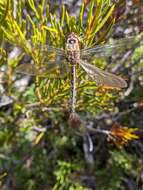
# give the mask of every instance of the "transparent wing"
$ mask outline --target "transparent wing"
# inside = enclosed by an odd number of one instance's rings
[[[34,57],[35,63],[33,64],[29,64],[25,63],[20,65],[16,68],[16,72],[35,76],[36,75],[41,77],[56,78],[62,78],[69,73],[68,63],[66,61],[65,57],[64,50],[45,45],[41,45],[43,46],[34,47],[33,49],[35,57],[35,59]]]
[[[38,52],[43,54],[44,56],[44,54],[47,55],[47,53],[56,53],[54,54],[65,56],[65,51],[63,49],[51,46],[47,45],[38,45],[35,47],[33,48],[38,51]]]
[[[102,57],[106,57],[116,54],[121,53],[127,50],[128,49],[129,49],[139,41],[138,37],[136,36],[132,37],[130,37],[117,40],[115,40],[112,42],[108,44],[97,45],[91,48],[86,48],[82,50],[81,51],[81,57],[82,59],[86,58],[87,59],[88,57],[95,56]]]
[[[109,87],[119,88],[123,88],[127,87],[127,84],[125,80],[120,77],[115,75],[102,70],[93,65],[89,64],[85,61],[82,61],[79,63],[82,67],[92,79],[96,81],[97,85],[101,85]]]
[[[37,65],[35,64],[28,64],[26,63],[22,64],[16,68],[16,72],[18,73],[27,74],[33,76],[45,77],[50,78],[64,78],[69,72],[69,68],[68,63],[64,60],[63,59],[62,63],[57,62],[53,62],[46,64],[48,65],[44,64]]]

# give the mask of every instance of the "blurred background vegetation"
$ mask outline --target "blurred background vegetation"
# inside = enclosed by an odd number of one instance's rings
[[[143,145],[142,141],[143,111],[143,44],[142,40],[143,22],[143,2],[139,0],[86,0],[82,1],[74,0],[59,0],[55,1],[51,0],[20,0],[0,0],[0,41],[1,45],[0,50],[0,190],[97,190],[141,190],[143,187]],[[75,32],[79,35],[82,47],[91,46],[111,41],[117,43],[115,40],[132,36],[139,36],[141,39],[130,48],[128,40],[125,45],[126,51],[114,54],[107,59],[94,59],[90,60],[94,64],[109,71],[122,75],[127,79],[128,87],[123,91],[106,87],[98,87],[95,82],[88,80],[85,73],[79,69],[77,73],[78,78],[77,83],[77,102],[76,109],[82,121],[82,126],[73,129],[68,123],[69,113],[70,81],[69,77],[62,79],[51,79],[18,74],[15,71],[18,64],[25,63],[29,64],[33,62],[38,65],[41,58],[32,48],[41,45],[48,44],[63,49],[66,35],[70,32]]]

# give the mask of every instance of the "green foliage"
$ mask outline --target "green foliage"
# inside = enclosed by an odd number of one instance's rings
[[[106,168],[102,168],[101,170],[98,170],[97,175],[99,189],[104,190],[109,190],[118,189],[125,190],[126,188],[122,185],[124,181],[124,177],[128,175],[129,176],[133,175],[134,177],[134,171],[137,164],[134,163],[136,158],[135,157],[135,156],[127,154],[123,149],[121,152],[117,151],[111,151],[110,154],[111,156],[109,160],[108,161]],[[99,180],[102,179],[104,180]]]
[[[73,130],[68,126],[68,117],[70,90],[70,77],[61,80],[38,77],[34,78],[26,78],[27,84],[23,85],[22,81],[25,76],[15,73],[15,69],[19,63],[23,62],[29,64],[33,61],[37,66],[42,59],[38,46],[47,44],[55,47],[64,48],[65,39],[68,32],[76,32],[80,37],[81,47],[91,46],[105,42],[109,34],[116,19],[113,13],[119,5],[110,0],[93,0],[81,4],[78,16],[71,16],[64,5],[61,6],[61,12],[56,11],[49,6],[45,0],[40,1],[28,0],[15,1],[9,0],[0,0],[0,39],[1,43],[0,54],[0,66],[4,72],[0,72],[0,90],[2,89],[1,97],[5,96],[9,99],[4,102],[4,106],[1,105],[1,98],[0,101],[0,163],[0,189],[5,190],[13,189],[28,190],[45,190],[49,189],[58,190],[88,190],[89,188],[84,186],[80,178],[77,173],[82,172],[88,175],[89,169],[83,157],[82,142],[82,134],[76,133],[77,129]],[[88,80],[86,74],[78,67],[77,76],[77,110],[81,117],[90,121],[104,110],[113,111],[119,110],[115,107],[113,102],[117,102],[123,94],[111,91],[107,91],[96,86],[96,83]],[[105,162],[99,159],[92,168],[92,175],[97,177],[95,183],[100,190],[116,190],[114,189],[125,190],[122,186],[123,178],[124,174],[129,175],[138,176],[137,172],[133,173],[131,172],[136,169],[131,165],[137,159],[125,153],[126,152],[111,151],[109,156]],[[140,97],[140,101],[142,97],[141,85],[134,90],[133,95],[134,99]],[[102,68],[106,67],[107,62],[100,59],[98,60],[93,60],[93,64],[97,64]],[[139,58],[142,50],[137,49],[133,57],[133,61]],[[142,67],[142,61],[134,67],[136,68]],[[140,168],[140,163],[136,162],[137,168]],[[87,17],[85,13],[87,9],[89,9]],[[99,143],[103,142],[101,137]],[[102,168],[98,167],[102,164]],[[49,53],[49,56],[54,56]],[[126,118],[125,122],[129,121]],[[57,16],[59,12],[60,16]]]
[[[55,171],[55,175],[57,180],[56,184],[53,188],[53,190],[58,190],[62,189],[61,190],[65,189],[76,190],[87,190],[89,189],[85,188],[78,183],[77,184],[76,180],[73,180],[72,177],[73,173],[78,170],[79,170],[79,166],[77,166],[73,164],[65,162],[59,161],[58,164],[57,170]]]
[[[16,14],[15,19],[13,19],[13,14],[12,10],[13,4],[11,3],[7,14],[6,21],[6,28],[3,24],[2,29],[6,39],[7,39],[10,44],[18,46],[23,49],[18,56],[8,62],[9,69],[14,68],[22,60],[24,55],[29,55],[32,59],[37,65],[41,62],[41,58],[38,52],[40,50],[33,51],[33,46],[35,47],[39,44],[43,44],[47,43],[57,47],[64,47],[65,37],[67,33],[72,31],[76,32],[80,37],[82,33],[81,42],[85,46],[89,45],[93,45],[95,40],[95,34],[101,30],[108,21],[108,26],[107,30],[103,29],[102,33],[104,34],[99,39],[99,41],[104,40],[114,22],[114,18],[111,19],[110,16],[114,9],[114,5],[110,6],[110,0],[107,4],[105,1],[98,1],[96,11],[94,8],[95,1],[92,0],[90,4],[89,11],[86,22],[83,20],[84,16],[84,11],[86,8],[86,4],[82,3],[79,15],[79,19],[74,16],[70,16],[63,4],[60,18],[56,17],[56,13],[49,13],[49,5],[43,1],[37,6],[33,0],[29,0],[28,2],[22,1],[18,2]],[[63,107],[63,109],[68,108],[70,85],[69,77],[65,80],[54,80],[39,78],[36,79],[36,93],[38,98],[41,103],[47,106],[52,107]],[[110,105],[109,101],[113,98],[111,94],[107,93],[98,97],[96,92],[99,88],[95,88],[95,82],[90,82],[84,79],[85,73],[79,69],[78,74],[79,82],[77,83],[78,97],[83,97],[77,99],[77,108],[81,111],[85,111],[85,107],[89,113],[89,111],[94,112],[100,112],[101,108],[109,109]],[[22,17],[23,11],[23,6],[26,6],[26,19]],[[9,74],[8,78],[11,78],[12,70]],[[50,22],[49,26],[46,25]]]

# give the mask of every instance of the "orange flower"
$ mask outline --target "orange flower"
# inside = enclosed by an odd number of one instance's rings
[[[112,128],[111,129],[111,133],[110,140],[111,140],[120,148],[129,141],[134,139],[138,139],[140,137],[135,134],[135,133],[137,130],[137,128],[132,128],[124,127],[118,124],[113,124]]]

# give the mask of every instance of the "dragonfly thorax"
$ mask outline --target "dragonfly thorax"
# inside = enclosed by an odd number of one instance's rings
[[[67,57],[67,59],[71,64],[75,64],[79,62],[80,58],[80,53],[79,40],[77,35],[73,33],[72,33],[68,35],[67,40],[65,45],[65,49]]]

